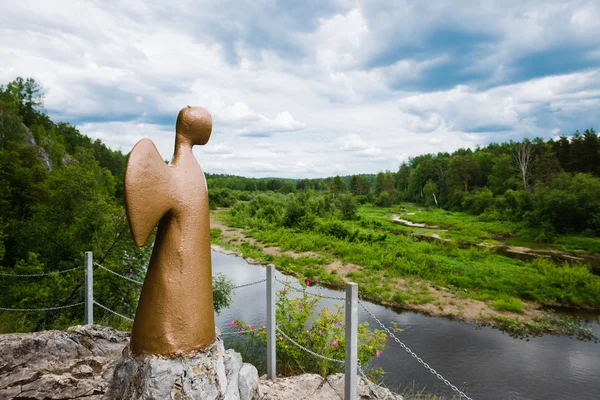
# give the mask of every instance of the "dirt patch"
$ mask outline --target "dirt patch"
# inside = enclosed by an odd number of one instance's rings
[[[356,272],[362,270],[362,267],[358,265],[350,263],[344,264],[339,260],[334,260],[332,263],[328,264],[325,268],[327,272],[331,273],[334,271],[336,271],[338,275],[342,277],[346,280],[346,275],[350,272]]]
[[[236,246],[240,246],[244,243],[248,243],[252,245],[261,244],[255,238],[249,237],[244,234],[242,229],[236,228],[230,228],[221,222],[212,213],[210,216],[210,222],[211,228],[216,228],[221,229],[222,233],[221,232],[222,240],[225,242]],[[297,252],[290,250],[284,251],[276,246],[268,246],[266,247],[262,247],[262,252],[265,254],[276,256],[286,255],[296,259],[303,257],[315,257],[319,255],[313,251],[303,252]]]

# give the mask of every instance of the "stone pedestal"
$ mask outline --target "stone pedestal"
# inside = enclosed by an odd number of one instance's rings
[[[104,399],[109,400],[146,400],[153,399],[160,400],[199,399],[250,400],[257,395],[259,378],[257,370],[253,365],[243,363],[240,354],[232,350],[225,351],[222,339],[218,338],[208,347],[192,356],[187,357],[167,358],[152,356],[135,358],[124,356],[115,367],[113,378]]]

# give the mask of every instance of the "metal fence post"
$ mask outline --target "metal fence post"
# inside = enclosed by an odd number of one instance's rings
[[[267,331],[267,379],[274,381],[276,380],[276,316],[274,285],[275,271],[275,267],[272,263],[267,266],[267,319],[266,323]]]
[[[93,324],[93,252],[86,252],[84,257],[85,275],[85,283],[84,281],[85,289],[85,325]]]
[[[358,325],[358,285],[355,283],[346,283],[345,320],[345,379],[344,400],[357,400],[357,347]]]

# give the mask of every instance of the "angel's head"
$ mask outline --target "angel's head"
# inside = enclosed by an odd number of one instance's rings
[[[192,145],[203,145],[207,143],[210,137],[212,129],[212,119],[210,113],[202,107],[196,106],[192,107],[188,106],[179,111],[176,123],[176,135],[180,135],[188,141]]]

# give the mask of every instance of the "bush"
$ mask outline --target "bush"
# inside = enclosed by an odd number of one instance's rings
[[[231,303],[233,295],[234,285],[230,278],[228,278],[225,274],[221,273],[217,273],[212,279],[213,293],[213,302],[214,310],[217,315],[219,314],[221,310],[229,307]]]
[[[319,225],[318,230],[321,233],[331,236],[333,236],[339,239],[344,239],[348,237],[352,234],[351,230],[342,222],[338,220],[332,219],[323,222]]]
[[[471,193],[467,193],[464,197],[462,201],[462,207],[468,212],[472,214],[478,215],[483,213],[485,209],[489,208],[493,203],[493,194],[491,190],[486,187],[475,191]]]
[[[344,315],[342,306],[335,306],[335,310],[330,310],[326,307],[316,314],[316,307],[320,300],[319,297],[311,296],[305,292],[299,297],[288,296],[285,287],[280,293],[277,303],[276,320],[279,327],[285,334],[302,346],[328,358],[343,360],[345,356],[345,332],[343,323]],[[288,340],[281,334],[277,332],[276,349],[278,373],[287,376],[305,373],[317,373],[324,377],[337,372],[343,372],[344,364],[331,362],[316,357],[302,350]],[[368,331],[368,322],[358,325],[358,357],[363,367],[374,357],[379,357],[385,346],[386,340],[386,333],[380,330]],[[266,331],[265,326],[255,326],[239,320],[230,321],[231,326],[237,328],[239,333],[247,332],[253,341],[266,346]],[[382,371],[376,371],[379,375]]]
[[[382,191],[380,195],[378,197],[376,201],[376,205],[383,207],[390,207],[392,204],[392,198],[387,191]]]
[[[342,219],[347,220],[351,220],[356,219],[356,214],[358,207],[357,202],[352,194],[347,193],[339,196],[336,202],[336,208],[341,212]]]

